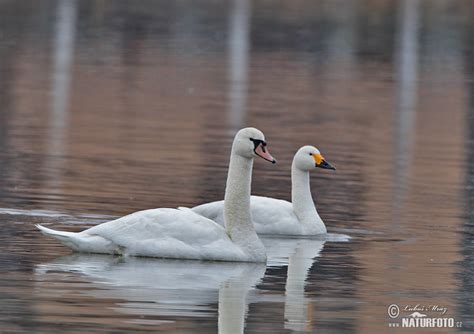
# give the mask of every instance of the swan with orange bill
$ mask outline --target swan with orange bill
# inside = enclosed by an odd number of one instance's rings
[[[316,235],[328,233],[326,227],[323,221],[319,215],[312,197],[310,185],[310,171],[318,169],[326,169],[335,170],[335,167],[328,163],[317,148],[313,146],[303,146],[296,153],[293,160],[291,171],[292,189],[291,193],[292,201],[290,202],[284,200],[260,196],[251,196],[251,210],[252,220],[258,234],[295,235]],[[213,220],[222,225],[224,222],[224,201],[218,201],[200,205],[190,209],[194,212]]]

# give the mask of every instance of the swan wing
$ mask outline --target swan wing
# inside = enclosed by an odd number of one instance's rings
[[[291,202],[283,200],[260,196],[252,196],[251,201],[251,208],[252,218],[257,232],[261,234],[302,234],[302,227],[298,220],[298,219],[294,212]]]
[[[222,199],[221,201],[217,201],[203,204],[192,208],[189,210],[191,210],[197,214],[212,220],[222,226],[224,226],[224,217],[223,212],[224,206],[224,202]],[[179,209],[183,209],[185,208],[181,208]]]
[[[302,228],[299,223],[298,219],[294,213],[292,205],[290,202],[283,200],[260,196],[251,196],[251,213],[253,223],[258,234],[302,234]],[[218,201],[200,205],[192,208],[191,210],[196,213],[212,220],[220,225],[224,225],[224,219],[223,215],[224,201]]]
[[[55,238],[65,245],[76,251],[94,253],[118,253],[137,256],[201,260],[258,262],[262,259],[253,259],[231,240],[223,227],[208,219],[189,210],[182,210],[163,208],[136,212],[118,219],[95,226],[79,233],[57,231],[39,225],[37,226],[44,234]]]
[[[189,259],[233,261],[246,261],[245,255],[240,248],[234,244],[223,228],[214,222],[189,210],[181,210],[164,208],[136,212],[113,221],[98,225],[83,232],[92,235],[97,235],[109,240],[123,248],[124,252],[131,255]]]

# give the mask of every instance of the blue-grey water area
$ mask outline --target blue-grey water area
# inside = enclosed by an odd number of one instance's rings
[[[301,333],[454,333],[474,332],[474,2],[466,0],[345,1],[331,0],[266,1],[262,0],[196,1],[21,1],[0,1],[0,333]],[[267,264],[222,263],[76,254],[35,230],[34,223],[75,232],[138,210],[159,207],[191,206],[223,198],[231,141],[237,129],[251,125],[264,131],[270,151],[279,162],[276,166],[257,159],[254,164],[252,193],[291,200],[290,165],[294,153],[301,145],[314,144],[337,169],[312,171],[312,193],[330,235],[318,238],[264,238],[269,258]],[[453,326],[440,328],[401,327],[416,311],[430,318],[454,319]]]

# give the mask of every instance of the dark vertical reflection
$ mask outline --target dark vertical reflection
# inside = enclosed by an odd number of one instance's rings
[[[28,61],[30,48],[35,50],[35,55],[39,55],[45,49],[43,42],[47,39],[51,21],[49,11],[53,7],[47,0],[40,7],[37,3],[29,2],[4,1],[0,3],[0,197],[3,203],[0,207],[24,205],[28,202],[27,192],[31,183],[35,181],[38,169],[25,149],[36,135],[34,131],[37,118],[24,115],[40,114],[40,106],[32,96],[36,93],[29,94],[19,101],[18,91],[28,85],[33,92],[40,79],[28,77],[28,71],[36,69]],[[33,323],[35,317],[31,299],[32,282],[24,277],[30,274],[35,253],[28,243],[21,243],[18,238],[27,238],[31,240],[35,238],[26,224],[15,224],[11,216],[0,214],[0,275],[1,279],[0,290],[0,332],[33,332],[37,328]],[[22,126],[30,131],[26,136],[17,129]],[[29,106],[30,110],[26,111],[21,109],[21,102],[25,106]],[[24,193],[18,197],[17,188],[23,189]],[[39,70],[41,80],[46,73]],[[32,25],[37,28],[32,30]]]
[[[459,329],[462,332],[474,332],[474,229],[474,83],[472,79],[474,76],[474,65],[473,61],[474,53],[474,23],[471,19],[466,26],[465,35],[466,46],[465,54],[465,68],[467,72],[467,77],[471,79],[467,86],[469,95],[468,100],[467,125],[468,129],[467,156],[466,194],[467,212],[467,216],[464,222],[462,240],[461,238],[463,262],[460,266],[461,270],[460,279],[462,283],[460,294],[460,308],[459,313],[462,317],[463,327]],[[472,18],[474,14],[474,10],[472,7],[468,9],[469,17]]]
[[[22,32],[19,25],[13,23],[13,14],[6,8],[1,7],[0,16],[0,88],[0,104],[1,108],[0,113],[0,197],[4,197],[6,192],[6,181],[8,174],[8,165],[9,160],[7,158],[9,142],[9,120],[13,112],[12,108],[14,108],[12,95],[12,82],[14,79],[14,73],[13,69],[15,57],[17,50],[17,44],[5,42],[10,35],[14,35],[21,39]]]
[[[354,1],[348,2],[342,1],[335,1],[332,6],[327,6],[323,17],[327,22],[328,28],[323,40],[321,41],[326,51],[325,56],[321,59],[322,65],[320,70],[329,77],[340,77],[345,79],[333,85],[335,90],[339,90],[339,94],[347,93],[351,85],[357,78],[355,77],[357,68],[356,64],[357,60],[356,50],[359,46],[357,36],[357,28],[360,23],[358,19],[360,19],[359,13],[360,1]],[[327,87],[330,91],[332,87]]]

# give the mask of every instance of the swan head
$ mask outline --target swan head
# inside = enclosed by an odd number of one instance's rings
[[[248,159],[252,159],[258,156],[274,164],[276,161],[271,155],[268,150],[264,135],[261,131],[255,128],[250,127],[239,130],[234,138],[233,147],[233,152]]]
[[[294,163],[297,168],[304,171],[310,171],[319,168],[336,170],[337,169],[327,162],[320,152],[316,147],[307,145],[309,146],[304,146],[299,149],[295,155],[294,159]]]

